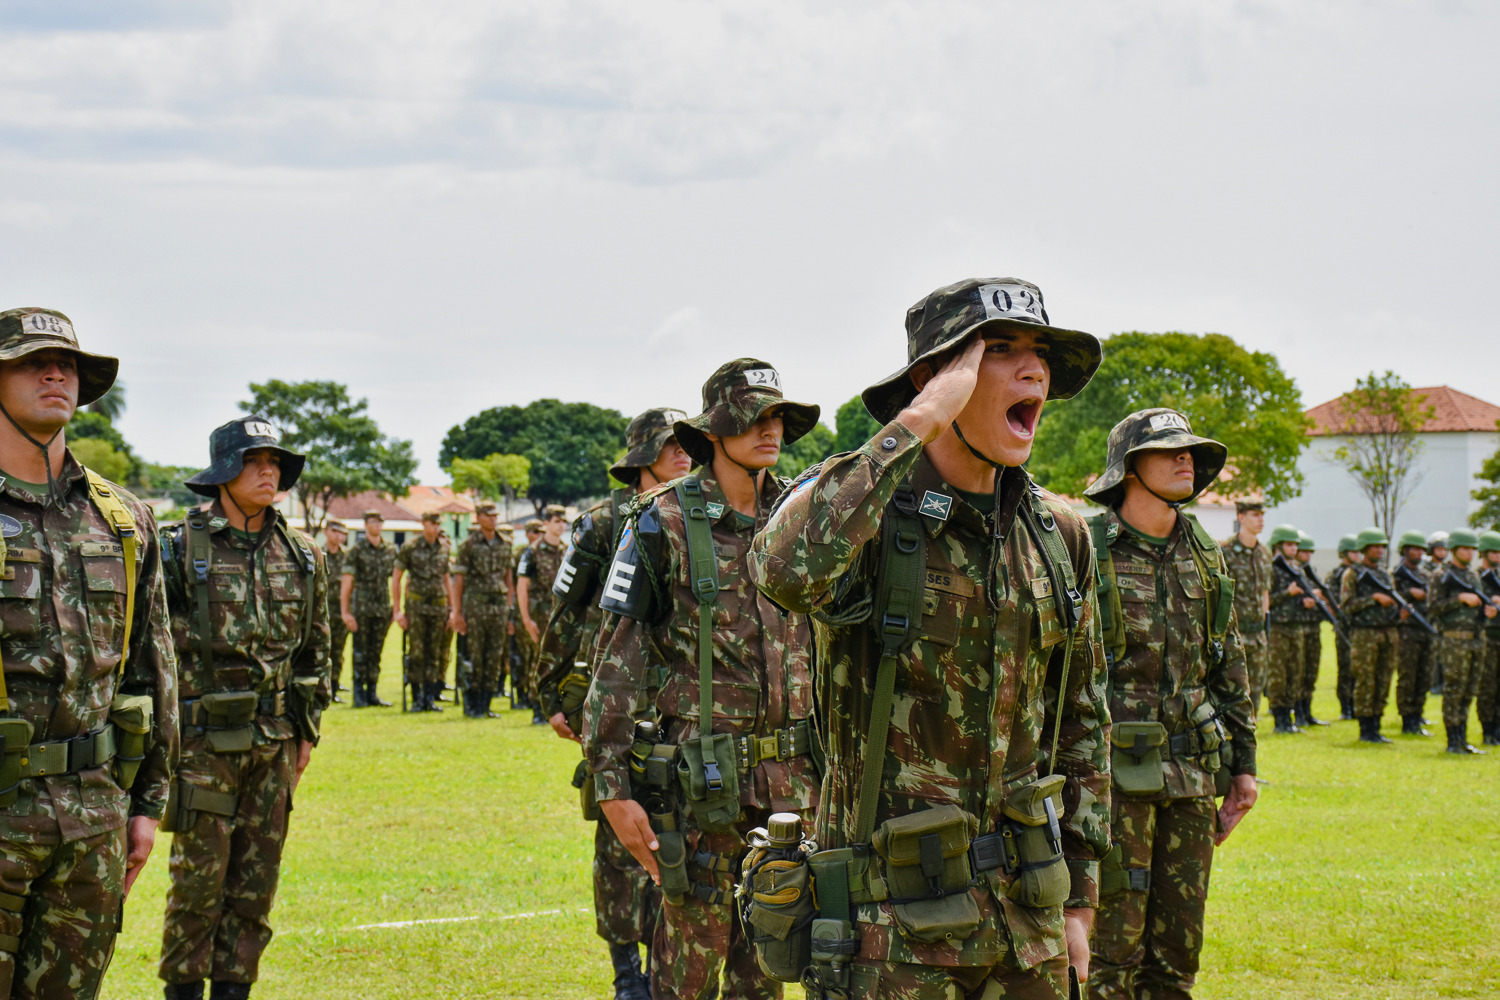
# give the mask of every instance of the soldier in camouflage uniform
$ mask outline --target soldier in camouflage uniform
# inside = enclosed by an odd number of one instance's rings
[[[280,447],[273,427],[251,415],[222,424],[211,436],[211,465],[187,481],[189,489],[214,501],[162,532],[167,597],[180,668],[182,754],[170,822],[175,833],[159,972],[168,1000],[202,1000],[205,980],[212,980],[212,1000],[244,1000],[257,979],[259,960],[273,934],[268,919],[275,895],[293,794],[319,737],[320,716],[330,701],[327,571],[316,547],[272,506],[277,493],[292,490],[304,466],[304,457]]]
[[[1267,680],[1268,639],[1266,626],[1271,580],[1271,553],[1258,537],[1264,526],[1264,501],[1258,497],[1239,500],[1236,504],[1238,529],[1236,535],[1219,543],[1226,565],[1235,582],[1235,611],[1240,641],[1246,660],[1252,715],[1257,715]]]
[[[1341,710],[1340,721],[1354,720],[1352,694],[1352,675],[1350,667],[1350,646],[1346,639],[1336,638],[1337,673],[1336,680],[1336,690]],[[1333,568],[1325,579],[1326,591],[1336,598],[1341,594],[1343,578],[1359,560],[1359,555],[1355,547],[1356,535],[1341,535],[1338,546],[1339,563]]]
[[[1235,625],[1229,577],[1219,550],[1196,520],[1178,510],[1216,480],[1228,455],[1222,443],[1194,435],[1186,418],[1176,410],[1155,407],[1129,415],[1110,431],[1106,470],[1084,493],[1107,511],[1091,519],[1108,608],[1101,613],[1106,649],[1110,651],[1110,715],[1113,726],[1112,850],[1101,871],[1099,911],[1092,944],[1090,998],[1189,997],[1198,971],[1213,850],[1256,803],[1256,741],[1245,660]],[[1221,811],[1215,805],[1216,779],[1222,777],[1227,798]],[[1225,740],[1234,751],[1225,762]]]
[[[1421,564],[1421,575],[1423,579],[1429,578],[1432,572],[1447,562],[1450,552],[1448,545],[1450,533],[1443,531],[1435,531],[1426,538],[1426,551]],[[1441,654],[1441,643],[1433,636],[1428,644],[1423,673],[1431,694],[1440,695],[1444,694],[1444,666]]]
[[[1315,601],[1311,610],[1304,606],[1295,612],[1302,620],[1304,632],[1303,653],[1303,667],[1297,678],[1297,696],[1293,711],[1295,722],[1302,728],[1330,725],[1312,714],[1311,701],[1315,693],[1321,662],[1323,625],[1327,620]],[[1301,569],[1310,595],[1315,592],[1323,597],[1330,610],[1336,605],[1336,597],[1331,599],[1311,566],[1311,560],[1316,551],[1315,541],[1305,532],[1299,530],[1298,546],[1295,564]]]
[[[451,636],[448,630],[449,561],[450,539],[441,529],[441,517],[436,511],[421,515],[422,534],[404,544],[398,553],[391,579],[391,590],[397,602],[393,620],[404,633],[406,681],[411,687],[414,711],[442,711],[436,702],[443,690]],[[403,606],[402,601],[403,578],[406,582]]]
[[[1085,386],[1101,360],[1097,338],[1050,325],[1038,287],[1015,278],[962,281],[931,293],[907,312],[908,363],[862,394],[866,408],[883,426],[857,451],[832,457],[801,475],[755,543],[751,566],[757,585],[781,606],[812,615],[817,635],[817,720],[827,756],[814,839],[819,953],[809,973],[809,996],[872,998],[1061,998],[1069,995],[1071,966],[1086,979],[1100,861],[1109,850],[1109,723],[1093,554],[1085,524],[1065,501],[1033,484],[1024,469],[1045,400],[1069,398]],[[914,868],[886,863],[921,856],[922,887],[911,886]],[[951,865],[927,850],[938,845],[954,852]]]
[[[1271,540],[1273,576],[1269,602],[1270,632],[1267,695],[1275,722],[1275,732],[1282,734],[1301,733],[1293,714],[1299,698],[1306,661],[1305,649],[1309,634],[1307,614],[1317,614],[1315,600],[1308,594],[1296,557],[1300,535],[1293,525],[1282,524],[1273,529]]]
[[[511,594],[514,588],[512,548],[510,542],[497,528],[497,509],[495,503],[483,502],[476,507],[477,529],[459,546],[450,569],[452,592],[450,626],[457,633],[467,636],[471,671],[468,685],[463,694],[465,715],[474,718],[497,717],[490,710],[491,701],[500,690],[509,636]]]
[[[1482,729],[1484,745],[1500,745],[1500,616],[1487,618],[1485,627],[1486,649],[1484,670],[1478,685],[1476,709]],[[1480,535],[1478,548],[1481,591],[1495,607],[1500,608],[1500,531],[1486,531]]]
[[[338,582],[342,576],[342,569],[347,553],[344,547],[347,541],[348,533],[344,523],[337,519],[331,519],[325,525],[325,544],[322,550],[329,587],[328,617],[330,632],[329,654],[332,701],[342,704],[340,680],[348,631],[343,622],[340,611]]]
[[[636,720],[656,720],[665,743],[680,745],[690,779],[706,789],[720,766],[731,773],[718,777],[740,792],[709,813],[708,794],[688,803],[680,821],[690,859],[682,873],[691,888],[676,899],[670,891],[654,932],[650,974],[653,997],[704,1000],[718,995],[722,971],[726,998],[779,998],[782,988],[759,970],[748,935],[732,904],[732,872],[751,832],[775,812],[807,813],[815,802],[816,770],[812,759],[810,641],[806,617],[783,613],[755,589],[746,566],[751,542],[784,485],[771,471],[783,445],[796,441],[816,425],[820,408],[784,400],[777,371],[765,362],[744,358],[723,365],[703,384],[703,413],[674,423],[674,436],[700,470],[697,476],[649,491],[635,501],[604,583],[601,608],[614,616],[599,641],[596,670],[583,712],[584,750],[602,812],[624,845],[656,880],[658,839],[638,801],[629,764]],[[709,530],[692,543],[685,523],[691,513]],[[696,589],[693,562],[711,560],[696,578],[718,581],[703,593]],[[703,755],[703,744],[734,748],[725,759]],[[699,646],[706,633],[712,648]]]
[[[1452,754],[1485,754],[1467,742],[1467,723],[1471,702],[1475,696],[1485,663],[1485,626],[1497,617],[1497,608],[1485,599],[1474,563],[1479,541],[1477,534],[1467,528],[1449,532],[1449,560],[1431,573],[1429,590],[1429,618],[1439,631],[1440,656],[1444,671],[1443,718],[1448,742],[1446,752]]]
[[[1432,660],[1433,635],[1415,620],[1408,618],[1398,627],[1399,639],[1394,700],[1402,719],[1402,734],[1426,737],[1432,735],[1426,728],[1425,708],[1429,685],[1428,670]],[[1398,540],[1398,553],[1401,559],[1392,576],[1396,588],[1417,610],[1425,613],[1428,605],[1428,570],[1422,567],[1426,555],[1425,540],[1420,531],[1407,531]]]
[[[1382,568],[1388,545],[1388,537],[1376,526],[1358,532],[1356,543],[1361,555],[1361,564],[1344,576],[1340,604],[1350,624],[1354,711],[1360,726],[1360,741],[1379,744],[1392,742],[1380,732],[1380,723],[1388,698],[1392,674],[1399,655],[1399,626],[1409,615],[1387,591],[1394,588],[1389,574]]]
[[[652,408],[635,417],[627,428],[627,453],[610,471],[612,478],[628,485],[580,515],[573,525],[572,539],[554,585],[554,606],[540,648],[538,667],[540,703],[555,732],[562,738],[578,740],[583,700],[592,674],[591,659],[602,613],[597,605],[622,525],[620,513],[631,497],[688,474],[692,460],[676,441],[674,423],[687,414],[671,408]],[[661,901],[653,883],[606,822],[596,822],[593,873],[596,932],[611,948],[616,1000],[646,1000],[649,996],[649,977],[641,971],[639,945],[649,945]],[[582,773],[577,779],[592,782],[592,777]]]
[[[341,620],[352,636],[353,707],[390,706],[377,693],[385,637],[392,620],[390,582],[397,555],[395,546],[382,540],[383,517],[378,511],[371,510],[364,513],[364,533],[349,551],[343,569],[340,587]]]
[[[517,607],[522,626],[516,637],[524,640],[524,659],[526,703],[533,709],[533,724],[544,725],[548,721],[541,708],[538,690],[538,649],[542,629],[550,618],[553,602],[552,588],[566,550],[561,540],[568,526],[565,508],[559,505],[550,505],[545,508],[541,535],[522,552],[516,564]]]
[[[5,655],[0,690],[0,929],[0,997],[51,1000],[94,997],[114,949],[123,899],[151,852],[178,754],[176,671],[161,585],[161,557],[152,510],[128,493],[85,470],[66,447],[63,429],[79,406],[103,397],[115,380],[117,359],[80,352],[71,322],[62,313],[41,308],[0,312],[0,558],[0,645]]]

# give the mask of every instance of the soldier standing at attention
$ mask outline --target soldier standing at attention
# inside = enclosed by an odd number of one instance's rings
[[[1336,688],[1341,711],[1340,721],[1348,721],[1354,718],[1352,696],[1352,675],[1350,669],[1350,647],[1347,640],[1336,638],[1337,673]],[[1355,534],[1341,536],[1338,545],[1339,562],[1325,579],[1328,592],[1334,595],[1341,595],[1343,577],[1359,562]]]
[[[65,445],[64,429],[78,408],[103,396],[115,381],[118,359],[81,352],[70,319],[54,310],[27,308],[0,312],[0,554],[4,561],[0,590],[0,641],[5,655],[0,690],[0,996],[23,1000],[69,1000],[95,997],[113,951],[123,900],[152,850],[178,754],[176,670],[161,582],[161,555],[152,511],[133,496],[82,467]]]
[[[1396,670],[1395,699],[1402,722],[1402,734],[1426,737],[1432,734],[1426,729],[1425,706],[1429,684],[1428,672],[1432,659],[1433,636],[1415,620],[1408,618],[1398,627],[1399,641]],[[1420,531],[1408,531],[1399,537],[1398,550],[1401,560],[1393,575],[1393,582],[1397,590],[1417,609],[1426,612],[1428,595],[1427,580],[1429,572],[1422,567],[1426,555],[1425,540]]]
[[[1478,535],[1467,529],[1458,529],[1448,534],[1449,561],[1433,570],[1430,580],[1430,619],[1439,632],[1440,656],[1444,671],[1443,717],[1447,738],[1446,752],[1452,754],[1485,754],[1467,742],[1467,718],[1485,663],[1485,626],[1498,615],[1496,607],[1484,598],[1479,578],[1472,565],[1479,545]]]
[[[1297,697],[1294,707],[1294,721],[1302,728],[1330,725],[1312,715],[1311,702],[1314,695],[1321,663],[1322,641],[1322,629],[1326,619],[1314,599],[1314,606],[1311,610],[1304,606],[1298,613],[1303,620],[1304,637],[1303,650],[1303,667],[1297,678]],[[1300,568],[1309,590],[1321,594],[1331,610],[1337,598],[1330,600],[1310,563],[1316,551],[1315,540],[1305,532],[1299,530],[1295,565]]]
[[[456,632],[467,637],[471,670],[469,687],[463,692],[465,716],[473,718],[497,717],[490,709],[491,701],[500,689],[509,638],[506,627],[510,624],[510,596],[514,587],[512,549],[509,541],[497,529],[497,508],[493,502],[482,502],[476,508],[477,530],[471,533],[459,547],[450,570],[451,601],[450,626]]]
[[[1213,851],[1256,803],[1256,738],[1244,659],[1234,621],[1233,584],[1217,547],[1196,519],[1178,509],[1215,481],[1227,458],[1224,444],[1194,435],[1186,417],[1172,409],[1154,408],[1129,415],[1110,431],[1106,470],[1084,493],[1107,511],[1089,519],[1101,578],[1101,619],[1109,666],[1113,793],[1110,827],[1113,846],[1101,869],[1099,910],[1094,931],[1088,997],[1105,1000],[1145,997],[1189,997],[1198,971]],[[1223,809],[1215,808],[1216,781],[1222,781]]]
[[[572,541],[554,584],[554,607],[541,644],[538,666],[540,702],[555,732],[564,739],[578,740],[583,702],[592,674],[590,662],[602,612],[597,607],[606,574],[617,545],[622,509],[630,498],[687,475],[692,461],[676,440],[674,423],[688,415],[671,408],[652,408],[635,417],[627,428],[627,453],[609,472],[614,479],[628,485],[580,515],[573,525]],[[596,822],[593,879],[597,934],[610,946],[616,1000],[649,1000],[649,977],[641,971],[639,945],[649,945],[661,898],[649,877],[618,839],[608,822]],[[574,779],[593,782],[586,773]]]
[[[1270,541],[1273,554],[1273,578],[1269,602],[1270,635],[1267,695],[1275,722],[1275,733],[1294,734],[1302,731],[1296,724],[1293,714],[1301,688],[1301,680],[1306,663],[1305,646],[1307,639],[1305,616],[1308,610],[1316,611],[1316,602],[1307,594],[1296,557],[1300,540],[1298,531],[1293,525],[1283,524],[1273,529]]]
[[[395,546],[384,541],[382,535],[383,515],[371,509],[364,514],[364,534],[350,550],[343,567],[340,589],[341,620],[352,636],[353,707],[390,706],[376,694],[385,638],[392,620],[390,582],[396,559]]]
[[[1485,666],[1478,687],[1476,708],[1483,731],[1485,745],[1500,745],[1500,615],[1487,618],[1485,628],[1486,643]],[[1486,531],[1480,535],[1478,548],[1481,591],[1493,606],[1500,608],[1500,531]]]
[[[272,506],[278,492],[291,490],[302,472],[305,457],[280,447],[272,426],[250,415],[219,426],[210,438],[211,464],[185,484],[213,502],[162,531],[167,594],[180,668],[182,754],[170,823],[174,836],[160,967],[167,1000],[202,1000],[205,980],[212,980],[212,1000],[244,1000],[258,977],[258,963],[273,934],[268,919],[275,895],[292,796],[318,740],[321,714],[330,702],[326,574],[317,548]]]
[[[1071,966],[1086,979],[1100,861],[1109,850],[1109,726],[1103,650],[1099,646],[1094,558],[1085,524],[1066,502],[1033,484],[1025,469],[1045,400],[1070,398],[1085,386],[1102,359],[1098,340],[1086,333],[1050,326],[1039,288],[1016,278],[963,281],[934,291],[907,312],[908,363],[862,394],[867,411],[884,426],[862,447],[803,472],[755,543],[751,566],[758,586],[781,606],[812,615],[818,632],[817,723],[827,756],[814,839],[821,850],[807,860],[818,886],[809,997],[898,998],[1067,998]]]
[[[1421,565],[1421,575],[1424,580],[1430,577],[1433,571],[1447,562],[1450,553],[1448,545],[1450,533],[1443,531],[1436,531],[1429,535],[1426,541],[1426,552]],[[1441,644],[1436,637],[1430,637],[1427,649],[1425,668],[1425,675],[1431,694],[1440,695],[1444,693],[1444,666],[1441,654]]]
[[[422,534],[404,544],[397,555],[390,582],[395,609],[392,621],[405,632],[405,647],[408,663],[406,680],[411,686],[414,711],[443,711],[436,702],[443,689],[450,642],[448,629],[449,559],[450,541],[441,528],[441,517],[436,511],[429,511],[421,516]],[[404,599],[402,604],[402,583],[407,576]]]
[[[731,893],[733,868],[746,848],[748,833],[778,811],[807,815],[815,799],[809,633],[805,616],[784,613],[756,590],[747,568],[751,543],[785,484],[770,471],[782,449],[814,428],[820,408],[785,400],[778,372],[766,362],[744,358],[724,364],[703,384],[703,413],[674,423],[674,435],[700,473],[647,492],[635,501],[605,580],[601,608],[612,616],[610,630],[600,636],[595,675],[584,707],[584,749],[601,810],[623,844],[662,888],[665,899],[650,951],[651,994],[658,999],[704,1000],[718,996],[721,969],[727,998],[779,998],[782,988],[758,967],[748,930],[737,917]],[[679,745],[688,788],[673,818],[674,837],[658,836],[633,793],[642,793],[630,765],[637,721],[655,719],[664,743]]]
[[[1272,573],[1270,551],[1257,538],[1264,527],[1264,499],[1254,497],[1236,501],[1237,534],[1220,543],[1227,569],[1235,583],[1235,608],[1237,625],[1246,661],[1252,716],[1258,715],[1261,698],[1267,682],[1268,639],[1266,625]]]
[[[340,599],[338,582],[342,576],[342,569],[346,554],[344,547],[347,540],[347,530],[341,520],[331,519],[324,525],[325,544],[322,550],[327,578],[330,582],[328,614],[330,637],[329,653],[332,701],[342,704],[340,680],[348,631],[342,620],[339,604]]]
[[[519,558],[516,569],[517,605],[524,632],[525,646],[524,670],[526,699],[533,710],[533,724],[544,725],[548,722],[541,709],[538,691],[537,655],[542,629],[550,616],[553,601],[552,588],[565,553],[561,539],[568,526],[565,507],[549,504],[544,511],[541,536],[528,545]]]
[[[1350,623],[1351,647],[1351,669],[1354,679],[1354,711],[1360,726],[1360,741],[1380,744],[1393,742],[1380,733],[1380,721],[1388,699],[1392,673],[1399,656],[1398,624],[1409,616],[1389,593],[1394,585],[1383,567],[1389,537],[1376,526],[1358,532],[1356,540],[1363,564],[1345,575],[1340,604]]]

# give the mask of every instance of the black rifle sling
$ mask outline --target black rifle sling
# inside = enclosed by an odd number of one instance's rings
[[[713,752],[712,739],[712,674],[713,670],[712,619],[719,586],[716,555],[713,543],[711,523],[703,498],[701,486],[697,478],[690,476],[677,481],[675,491],[684,515],[688,556],[689,581],[697,599],[699,690],[699,735],[705,778],[710,792],[717,793],[723,789],[723,779]]]

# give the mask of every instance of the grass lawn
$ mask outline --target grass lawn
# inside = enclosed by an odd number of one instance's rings
[[[467,720],[450,704],[442,714],[402,716],[398,708],[351,710],[345,704],[325,715],[325,736],[298,793],[273,922],[277,934],[262,962],[259,998],[384,998],[452,997],[591,998],[611,996],[607,951],[594,934],[590,880],[592,829],[580,819],[570,778],[578,751],[517,711],[491,721]],[[1500,798],[1500,754],[1468,759],[1443,756],[1441,740],[1398,737],[1390,708],[1385,731],[1398,741],[1390,748],[1360,745],[1352,721],[1293,737],[1274,737],[1263,719],[1260,804],[1219,852],[1213,877],[1199,998],[1380,998],[1491,997],[1500,993]],[[164,835],[126,907],[125,924],[103,994],[107,999],[161,996],[155,973],[166,884],[167,839]],[[1325,641],[1324,672],[1315,711],[1326,720],[1337,717],[1331,642]],[[394,627],[387,644],[382,696],[399,703],[399,636]],[[1431,698],[1426,715],[1440,719],[1439,699]]]

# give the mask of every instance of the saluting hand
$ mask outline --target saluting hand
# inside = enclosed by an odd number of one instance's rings
[[[983,337],[975,336],[968,345],[954,355],[933,375],[927,379],[914,399],[898,416],[898,420],[926,443],[930,443],[951,425],[967,404],[977,384],[977,375],[985,348]]]

